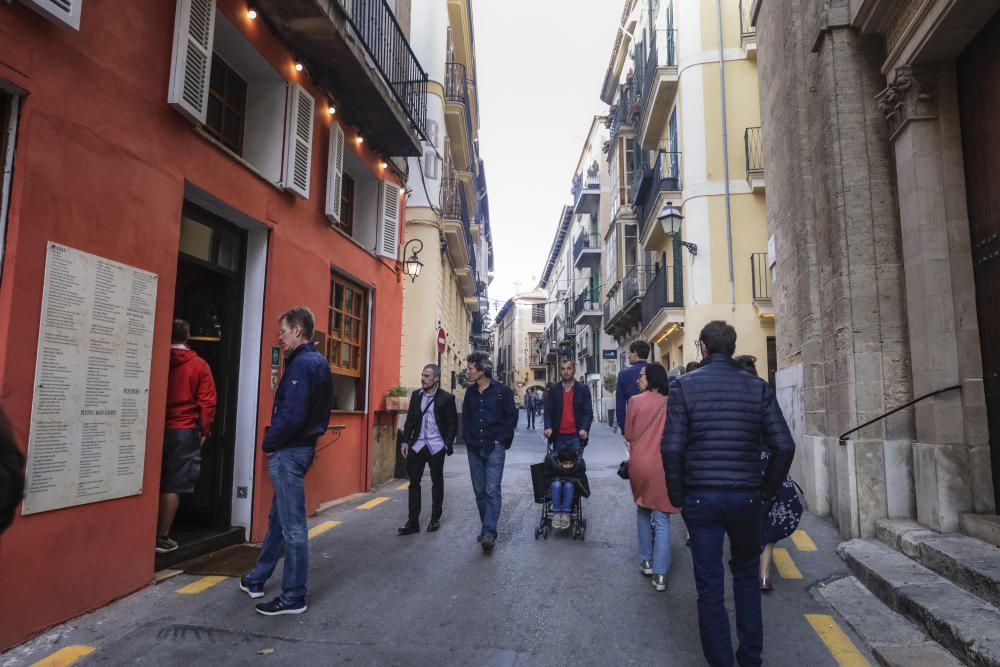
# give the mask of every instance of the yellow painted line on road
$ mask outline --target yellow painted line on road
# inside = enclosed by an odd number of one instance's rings
[[[325,521],[310,528],[308,534],[309,540],[328,531],[333,528],[341,524],[341,521]]]
[[[196,594],[214,586],[228,578],[225,576],[217,576],[213,575],[204,577],[193,582],[175,591],[180,594]]]
[[[831,616],[822,614],[805,614],[806,619],[823,642],[834,658],[841,667],[870,667],[870,663],[860,652],[850,639]]]
[[[409,483],[408,481],[401,484],[396,488],[399,490],[405,490],[409,488]]]
[[[811,552],[817,550],[815,543],[805,531],[800,529],[793,532],[791,538],[796,547],[800,551],[807,551]]]
[[[356,509],[365,510],[371,509],[390,499],[389,497],[377,497],[361,505]]]
[[[774,547],[772,558],[779,574],[784,579],[802,579],[803,577],[801,573],[792,559],[787,549]]]
[[[46,657],[32,664],[31,667],[63,667],[71,664],[83,657],[95,651],[96,647],[85,645],[74,645],[65,647]]]

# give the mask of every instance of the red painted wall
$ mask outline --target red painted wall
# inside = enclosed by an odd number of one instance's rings
[[[259,444],[271,410],[269,351],[276,342],[277,316],[291,305],[309,305],[323,330],[328,312],[330,267],[334,265],[375,288],[369,405],[380,410],[383,396],[398,376],[402,288],[396,264],[367,253],[332,229],[323,213],[330,122],[321,93],[293,69],[292,57],[261,21],[248,21],[242,0],[219,0],[219,7],[288,81],[299,80],[317,100],[310,197],[305,201],[275,188],[194,132],[191,124],[166,104],[174,17],[174,0],[86,0],[79,33],[60,28],[18,4],[0,3],[0,78],[28,91],[22,102],[0,298],[0,403],[11,419],[23,447],[27,447],[46,246],[50,240],[153,272],[159,276],[143,491],[141,495],[20,517],[0,539],[0,586],[6,606],[19,612],[5,615],[0,626],[0,650],[50,626],[141,588],[151,581],[165,395],[183,193],[185,179],[271,228],[265,295],[252,539],[262,540],[272,491]],[[307,479],[307,507],[369,488],[371,415],[337,413],[331,421],[347,425],[338,442],[322,451]],[[347,144],[379,177],[381,157],[349,140]]]

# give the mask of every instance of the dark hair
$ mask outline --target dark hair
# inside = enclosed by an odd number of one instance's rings
[[[697,361],[692,361],[687,363],[685,367],[685,373],[688,373],[699,368],[701,364]]]
[[[434,376],[439,381],[441,376],[440,371],[440,367],[436,364],[426,364],[422,370],[431,369]]]
[[[311,310],[308,307],[300,306],[289,309],[280,316],[279,322],[284,321],[291,327],[299,326],[302,330],[302,337],[311,340],[313,336],[315,324],[315,319]]]
[[[735,356],[733,360],[735,364],[740,370],[759,377],[759,374],[756,367],[756,357],[749,355],[738,355],[740,356]]]
[[[9,423],[0,410],[0,534],[12,523],[18,503],[22,501],[25,482],[24,469],[24,457],[17,444]]]
[[[171,341],[172,344],[182,344],[188,341],[190,333],[190,326],[188,322],[182,319],[174,319],[173,323]]]
[[[475,352],[468,355],[466,359],[467,363],[472,363],[477,371],[481,372],[489,378],[493,378],[493,373],[494,367],[493,363],[487,354],[483,352]]]
[[[576,363],[574,359],[571,357],[562,357],[559,361],[559,365],[561,368],[561,365],[567,363],[571,364],[574,368],[576,367]]]
[[[645,365],[644,370],[648,387],[647,391],[656,391],[667,396],[669,384],[668,374],[665,368],[660,364],[655,362]]]
[[[734,355],[737,336],[736,331],[731,325],[724,321],[714,320],[705,325],[702,329],[699,335],[699,339],[705,346],[705,350],[706,354],[724,354],[730,356]]]
[[[561,461],[570,461],[574,462],[578,461],[578,452],[574,448],[570,447],[565,447],[558,450],[556,458]]]
[[[630,352],[634,352],[639,358],[644,360],[648,358],[651,349],[649,343],[643,340],[636,340],[630,344],[629,349]]]

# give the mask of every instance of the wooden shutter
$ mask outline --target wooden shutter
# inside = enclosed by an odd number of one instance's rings
[[[378,254],[394,260],[398,258],[398,236],[400,205],[400,197],[401,187],[387,180],[382,180],[381,185],[381,198],[379,210]]]
[[[284,188],[308,200],[310,185],[310,173],[315,101],[302,86],[293,83],[288,86],[287,118],[285,132]]]
[[[80,27],[80,20],[83,0],[20,0],[26,5],[51,20],[78,31]]]
[[[216,0],[177,0],[175,17],[174,36],[168,99],[168,103],[186,117],[200,124],[205,124],[207,111],[216,8]]]
[[[326,215],[335,222],[340,223],[342,214],[341,210],[344,163],[344,133],[339,123],[334,122],[331,126],[329,149],[326,196]]]

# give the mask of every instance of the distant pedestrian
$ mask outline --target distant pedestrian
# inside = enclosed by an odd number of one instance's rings
[[[616,421],[620,430],[624,433],[624,428],[626,417],[628,401],[631,397],[639,393],[638,382],[638,377],[641,370],[646,364],[650,351],[650,344],[643,340],[635,340],[629,347],[628,359],[630,366],[620,371],[617,378],[616,393]]]
[[[687,363],[684,370],[685,374],[697,370],[700,366],[700,362],[696,361],[692,361]]]
[[[217,401],[214,379],[208,363],[189,347],[190,325],[185,320],[175,319],[172,331],[160,487],[160,498],[155,549],[156,553],[169,553],[180,547],[169,535],[180,501],[180,494],[192,494],[200,476],[202,445],[212,433]]]
[[[432,508],[427,532],[434,532],[439,529],[443,508],[444,487],[443,474],[445,456],[453,454],[453,444],[457,434],[458,420],[455,396],[440,387],[440,368],[435,364],[426,364],[421,373],[421,389],[413,392],[403,430],[403,441],[400,447],[401,454],[405,458],[409,481],[408,496],[408,519],[406,524],[398,529],[399,536],[420,532],[419,516],[421,509],[421,481],[425,465],[430,468]]]
[[[535,421],[536,415],[535,411],[536,397],[534,387],[529,387],[525,395],[524,404],[527,420],[527,428],[533,430],[535,429]]]
[[[590,390],[587,385],[575,379],[575,362],[571,359],[562,359],[559,365],[562,382],[550,388],[545,407],[543,420],[544,428],[543,434],[552,445],[552,449],[557,450],[569,447],[581,452],[587,443],[593,420],[593,409]]]
[[[463,434],[466,444],[471,478],[481,522],[481,529],[477,538],[485,553],[492,553],[497,537],[497,526],[502,504],[501,487],[506,451],[511,446],[518,419],[518,414],[511,389],[493,378],[493,363],[485,353],[472,353],[467,358],[467,374],[471,384],[464,397],[462,416]]]
[[[297,614],[307,611],[308,535],[306,519],[304,477],[314,461],[316,440],[327,430],[333,402],[332,377],[327,360],[311,343],[314,331],[314,316],[307,307],[296,307],[285,312],[279,319],[279,340],[284,351],[285,367],[275,395],[270,427],[266,431],[262,446],[266,456],[268,472],[274,488],[266,536],[254,568],[240,580],[239,587],[253,599],[263,597],[263,584],[270,578],[283,552],[285,557],[281,594],[270,601],[256,604],[256,611],[264,615]]]
[[[762,509],[775,499],[794,457],[795,444],[771,388],[762,380],[741,371],[732,360],[737,336],[733,326],[721,321],[711,321],[701,330],[697,345],[704,359],[698,371],[680,377],[671,384],[668,418],[661,448],[670,502],[679,508],[690,532],[702,649],[709,665],[727,667],[734,664],[728,617],[724,602],[723,544],[725,536],[729,536],[735,611],[739,646],[735,656],[740,665],[760,665],[763,646],[760,589],[758,582]],[[760,471],[761,442],[771,453],[764,477]]]
[[[652,576],[652,585],[658,592],[666,591],[666,576],[671,565],[670,542],[670,515],[680,511],[669,502],[660,450],[660,446],[667,418],[668,375],[662,365],[654,363],[645,366],[640,372],[638,382],[641,392],[630,399],[624,434],[629,451],[629,480],[636,506],[640,568],[643,574]]]
[[[6,416],[0,410],[0,534],[11,525],[14,518],[17,505],[22,501],[25,483],[25,458],[18,445]]]

